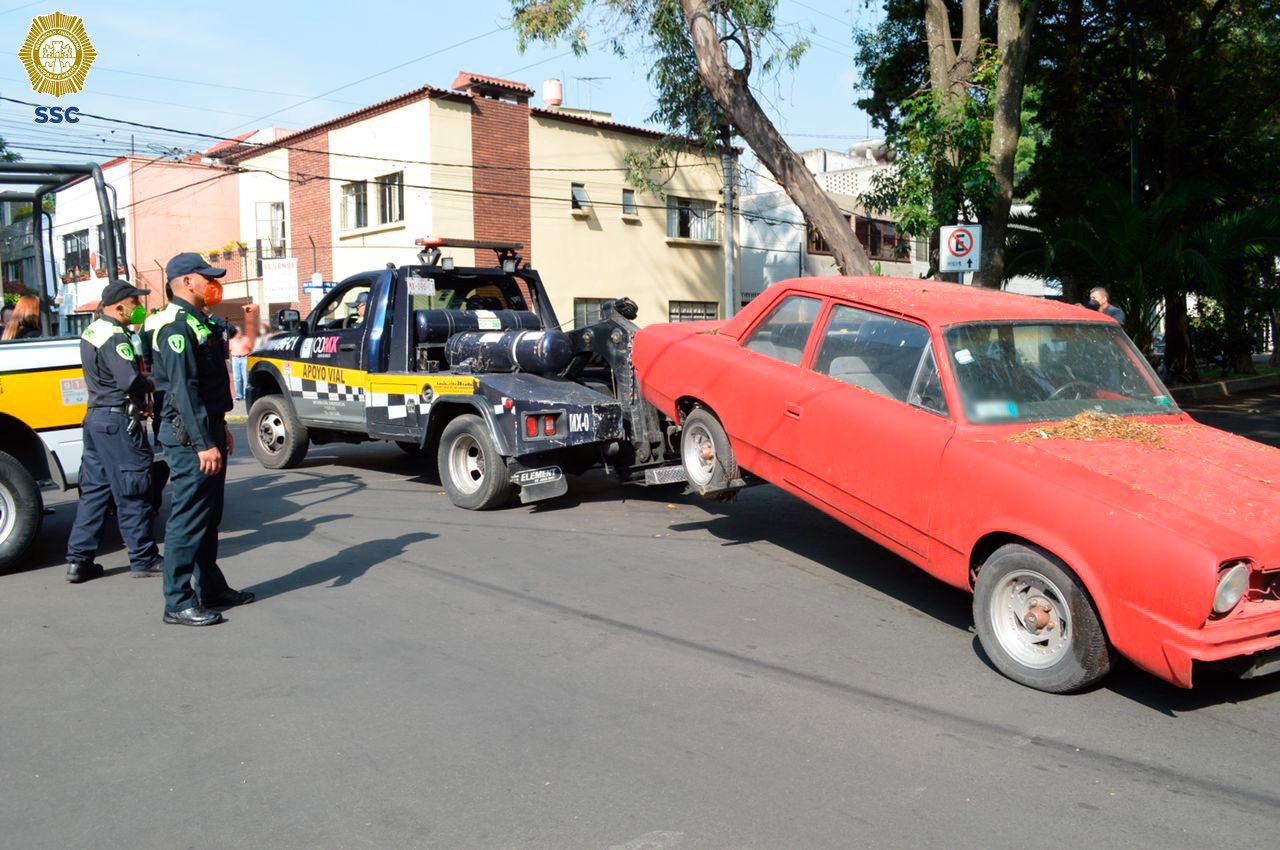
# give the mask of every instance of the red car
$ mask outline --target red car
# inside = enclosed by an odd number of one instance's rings
[[[1280,451],[1194,422],[1181,410],[1115,321],[1081,307],[931,281],[872,278],[805,278],[775,284],[730,321],[650,326],[635,337],[634,362],[644,397],[681,424],[681,453],[690,483],[705,494],[741,486],[743,469],[801,498],[951,585],[973,590],[975,626],[985,652],[1000,671],[1020,683],[1054,693],[1080,690],[1104,678],[1118,653],[1174,685],[1191,687],[1194,666],[1211,662],[1249,676],[1280,671]]]

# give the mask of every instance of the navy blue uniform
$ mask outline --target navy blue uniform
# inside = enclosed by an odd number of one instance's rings
[[[141,375],[129,333],[117,320],[103,317],[88,326],[81,338],[81,355],[88,395],[88,407],[83,428],[83,450],[79,481],[81,495],[66,554],[69,564],[92,566],[109,506],[114,498],[120,532],[128,548],[132,570],[139,574],[156,567],[161,557],[152,533],[151,478],[152,452],[140,420],[132,424],[125,406],[131,401],[142,411],[150,383]]]
[[[170,471],[171,509],[166,528],[165,583],[165,611],[178,612],[228,592],[228,585],[217,563],[218,529],[222,518],[226,468],[226,440],[225,415],[233,406],[225,361],[224,344],[216,327],[203,313],[181,299],[174,298],[168,321],[156,330],[151,341],[155,386],[166,395],[159,436]],[[197,453],[216,446],[225,459],[220,472],[208,477],[200,471]]]

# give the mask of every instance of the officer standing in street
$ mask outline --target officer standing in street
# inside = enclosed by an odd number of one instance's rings
[[[234,446],[224,418],[232,406],[223,341],[204,310],[222,302],[221,278],[226,270],[209,266],[197,253],[182,253],[171,259],[164,270],[176,305],[169,321],[154,331],[152,344],[156,387],[166,394],[159,436],[170,471],[172,489],[170,513],[166,527],[164,623],[204,627],[221,621],[222,615],[214,609],[252,603],[254,594],[230,589],[217,563],[218,528],[222,518],[227,457]]]
[[[83,427],[83,452],[80,473],[80,499],[67,550],[67,582],[79,583],[102,575],[102,568],[94,562],[110,502],[114,499],[119,529],[129,551],[133,577],[161,575],[161,555],[152,534],[150,501],[152,450],[145,435],[146,395],[151,386],[140,370],[128,327],[142,322],[146,314],[139,300],[146,292],[122,280],[111,280],[101,294],[102,316],[85,328],[80,346],[89,403]]]

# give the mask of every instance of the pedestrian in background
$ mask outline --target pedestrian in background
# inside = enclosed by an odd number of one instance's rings
[[[1107,315],[1123,326],[1126,318],[1124,311],[1110,302],[1108,290],[1103,287],[1096,287],[1090,290],[1091,306],[1096,305],[1095,309]]]
[[[247,359],[252,350],[253,345],[246,328],[242,328],[239,332],[230,339],[228,343],[231,359],[235,399],[240,400],[244,398],[247,385]]]
[[[204,312],[222,301],[221,278],[226,270],[209,266],[197,253],[181,253],[170,260],[164,272],[172,289],[174,311],[171,319],[156,331],[153,342],[154,374],[157,388],[166,392],[160,438],[172,479],[171,509],[166,528],[164,623],[204,627],[221,621],[222,616],[216,609],[251,603],[255,595],[231,589],[217,563],[218,531],[223,512],[226,462],[234,447],[224,416],[233,408],[225,358],[225,345],[216,326]]]
[[[15,305],[11,316],[5,325],[0,339],[6,340],[38,338],[42,336],[40,313],[40,300],[34,295],[25,295],[20,298]]]
[[[95,559],[109,507],[114,500],[119,531],[128,548],[132,574],[135,578],[162,574],[162,560],[152,532],[152,451],[145,433],[146,397],[151,385],[140,370],[129,327],[143,322],[146,312],[139,299],[147,293],[122,280],[111,280],[102,292],[102,316],[88,326],[81,337],[80,350],[88,396],[88,407],[83,426],[83,451],[79,478],[80,496],[75,520],[67,546],[67,582],[80,583],[103,574]]]

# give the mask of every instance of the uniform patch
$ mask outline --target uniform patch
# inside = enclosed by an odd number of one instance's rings
[[[121,343],[116,346],[116,353],[123,359],[130,361],[134,360],[136,356],[131,344],[129,343]]]
[[[185,337],[178,335],[173,335],[168,338],[168,344],[173,351],[180,354],[185,351]]]

